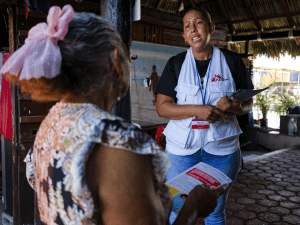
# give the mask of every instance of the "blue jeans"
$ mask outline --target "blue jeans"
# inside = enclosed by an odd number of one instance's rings
[[[167,181],[191,167],[200,162],[203,162],[221,171],[229,177],[233,181],[227,190],[223,195],[218,198],[218,204],[216,208],[209,216],[204,219],[206,225],[226,225],[225,207],[228,195],[233,183],[236,179],[239,172],[241,168],[241,153],[240,149],[233,153],[228,155],[213,155],[206,152],[206,151],[202,149],[191,155],[182,156],[180,155],[175,155],[167,151],[166,152],[168,155],[171,162],[171,167],[168,172],[167,177]],[[173,224],[177,216],[173,211],[170,218],[170,224]]]

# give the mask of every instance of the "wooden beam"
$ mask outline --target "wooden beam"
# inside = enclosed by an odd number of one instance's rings
[[[15,9],[14,7],[10,7],[9,9],[8,7],[8,18],[9,36],[9,51],[11,56],[16,49],[16,35],[15,31],[16,25],[16,16]]]
[[[45,118],[45,116],[21,116],[19,119],[20,123],[41,123]]]
[[[295,28],[295,24],[292,17],[291,16],[288,6],[285,0],[281,0],[280,2],[283,9],[285,13],[287,19],[290,26],[290,28]]]
[[[231,34],[234,34],[235,32],[235,30],[230,20],[230,18],[229,18],[223,3],[222,0],[217,0],[219,6],[221,10],[222,15],[224,16],[227,22],[227,24]]]
[[[168,28],[171,29],[183,31],[183,26],[182,17],[168,14],[151,10],[143,8],[142,7],[141,18],[141,22],[153,25],[155,25]]]
[[[0,3],[4,3],[6,6],[15,4],[15,0],[0,0]]]
[[[19,195],[18,196],[19,186],[18,166],[19,150],[18,146],[19,140],[19,135],[18,116],[17,118],[18,110],[18,102],[17,98],[18,87],[11,84],[11,91],[12,113],[12,150],[11,148],[12,154],[12,166],[13,194],[13,224],[20,224]],[[16,10],[15,6],[8,7],[8,13],[9,35],[9,51],[11,56],[16,50]]]
[[[289,31],[284,31],[280,32],[266,33],[261,33],[261,39],[264,40],[269,40],[284,39],[288,39],[289,37]],[[251,41],[256,41],[257,39],[257,34],[251,34],[253,35],[249,35],[233,36],[232,38],[232,42],[236,42]],[[293,30],[293,37],[300,37],[300,30]]]
[[[154,8],[156,10],[158,10],[163,0],[159,0],[156,4]]]
[[[250,1],[251,0],[245,0],[245,1],[247,5],[254,20],[254,22],[259,31],[263,31],[263,30],[260,23],[256,13],[254,7]]]
[[[288,27],[281,27],[283,28],[269,29],[264,29],[264,33],[279,32],[288,31],[292,29]],[[249,30],[247,31],[238,31],[236,32],[238,36],[243,35],[243,33],[257,33],[260,31],[256,30]]]
[[[189,0],[190,3],[193,8],[197,8],[196,7],[194,0]]]
[[[105,14],[105,18],[109,20],[119,33],[123,41],[127,48],[128,58],[131,54],[132,36],[132,0],[104,0]],[[119,101],[117,103],[113,109],[112,114],[123,118],[126,122],[131,122],[131,115],[130,92],[130,87],[125,96]]]
[[[248,19],[250,20],[237,20],[231,21],[232,24],[236,24],[245,23],[251,22],[254,23],[254,20],[252,19]],[[276,17],[272,17],[264,18],[259,18],[259,21],[262,21],[276,19],[283,19],[287,17],[285,16],[280,16]],[[294,14],[290,16],[295,17],[300,16],[300,14]],[[222,23],[218,23],[215,25],[224,24],[224,22],[223,22]]]
[[[31,17],[47,18],[47,14],[45,14],[37,12],[28,12],[28,16]],[[17,7],[16,10],[17,14],[20,15],[26,15],[26,13],[27,13],[25,8],[23,8]]]
[[[198,6],[202,6],[216,4],[216,1],[218,0],[209,0],[205,2],[203,2],[196,4],[196,8]]]
[[[161,12],[157,12],[150,9],[142,8],[142,12],[141,10],[142,16],[145,15],[151,16],[159,19],[176,23],[181,23],[181,24],[183,23],[182,18],[182,16],[178,15],[173,15]]]

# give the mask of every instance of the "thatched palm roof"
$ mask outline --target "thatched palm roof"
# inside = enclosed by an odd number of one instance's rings
[[[181,25],[178,19],[183,15],[178,11],[181,2],[183,2],[185,6],[202,7],[210,13],[212,20],[216,25],[225,26],[229,36],[233,35],[232,41],[237,36],[253,35],[261,34],[262,40],[264,34],[272,33],[276,36],[277,33],[282,31],[287,32],[291,30],[297,32],[297,37],[300,29],[300,0],[141,0],[142,6],[145,10],[155,11],[162,19],[162,27],[163,25],[163,20],[166,22],[172,22],[172,29],[181,30]],[[293,56],[299,55],[300,49],[299,45],[297,45],[294,39],[284,39],[279,35],[279,40],[270,40],[268,46],[265,46],[263,42],[251,39],[249,46],[249,53],[255,55],[265,53],[272,57],[278,57],[281,52],[287,52]],[[238,52],[244,53],[244,43],[241,44],[241,47],[237,47],[235,43],[229,44],[229,48]],[[169,17],[160,16],[167,14]],[[155,23],[158,24],[157,20]]]

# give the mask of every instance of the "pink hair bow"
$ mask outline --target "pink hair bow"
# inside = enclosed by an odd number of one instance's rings
[[[4,74],[8,72],[12,75],[18,76],[20,74],[19,80],[44,77],[49,78],[53,78],[60,73],[61,63],[62,59],[60,50],[57,44],[57,40],[63,40],[68,31],[68,24],[73,19],[74,11],[71,5],[65,5],[62,10],[57,5],[50,8],[47,18],[47,23],[40,23],[30,29],[29,33],[24,45],[19,49],[9,58],[0,71],[0,73]]]

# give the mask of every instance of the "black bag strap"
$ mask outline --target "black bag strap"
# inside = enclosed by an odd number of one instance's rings
[[[175,56],[174,61],[174,68],[177,80],[178,80],[182,65],[185,59],[185,57],[187,53],[186,51],[181,53],[180,53]]]
[[[182,65],[185,59],[185,57],[187,53],[187,51],[180,53],[175,56],[174,61],[174,68],[176,76],[177,80],[178,79]],[[228,63],[228,62],[235,61],[235,59],[233,53],[229,53],[225,52],[225,54],[224,55],[224,51],[228,51],[229,52],[228,50],[224,49],[220,49],[223,53],[227,62],[230,70],[232,74],[237,73],[237,72],[234,66],[236,64],[232,63]]]

